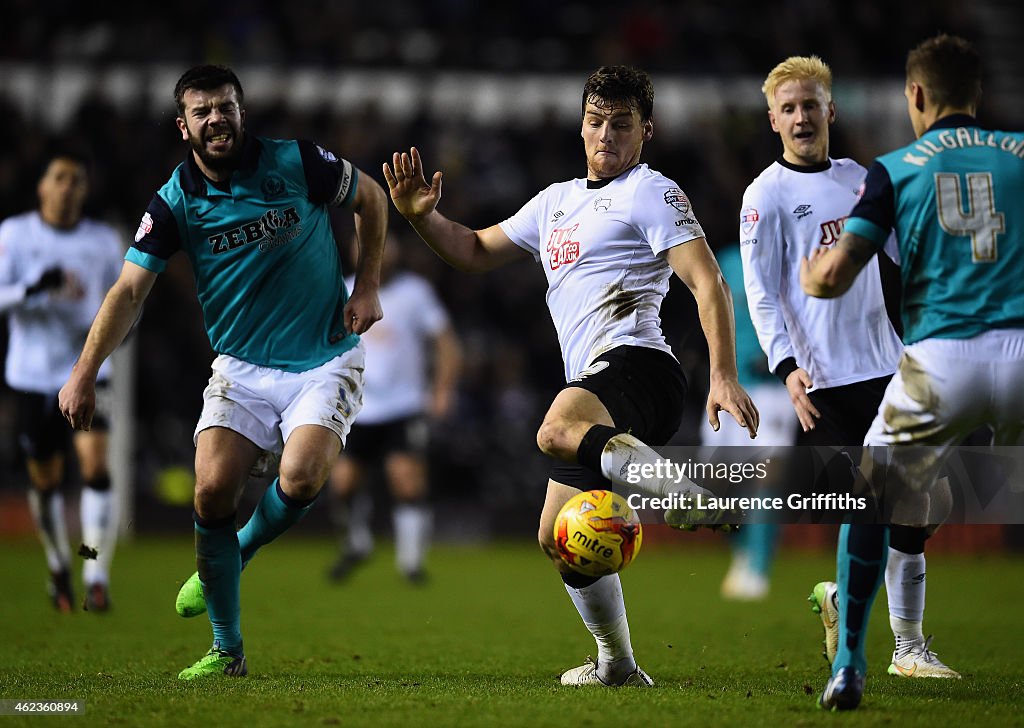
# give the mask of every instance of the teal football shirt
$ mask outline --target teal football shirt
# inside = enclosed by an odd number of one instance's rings
[[[939,120],[914,143],[878,158],[868,173],[862,198],[846,221],[845,230],[873,241],[881,250],[890,229],[896,230],[900,253],[903,291],[902,308],[905,342],[909,344],[928,338],[969,338],[995,328],[1024,328],[1024,166],[1024,133],[982,130],[972,117],[956,115]]]
[[[327,207],[352,202],[357,184],[356,168],[310,142],[246,137],[240,164],[226,185],[215,184],[203,176],[190,153],[152,200],[125,259],[153,272],[162,273],[170,256],[180,249],[190,258],[209,339],[214,350],[254,364],[294,372],[312,369],[352,348],[359,341],[357,335],[345,335],[341,312],[348,298]]]

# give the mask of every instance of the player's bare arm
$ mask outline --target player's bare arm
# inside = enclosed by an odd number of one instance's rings
[[[482,272],[493,269],[527,255],[526,251],[515,245],[497,224],[482,230],[474,230],[448,219],[435,209],[441,197],[442,171],[435,171],[428,185],[425,177],[421,158],[417,149],[413,146],[409,152],[394,153],[391,166],[384,164],[383,171],[394,205],[435,253],[453,267],[468,272]]]
[[[343,318],[346,333],[362,334],[383,317],[383,313],[379,298],[380,274],[388,216],[387,197],[380,185],[359,169],[359,180],[352,205],[356,237],[359,247],[359,253],[353,289],[344,309]]]
[[[861,270],[876,252],[874,244],[866,238],[844,231],[835,249],[819,248],[809,258],[803,258],[801,262],[800,281],[804,292],[811,296],[822,298],[836,298],[848,290]]]
[[[716,432],[720,426],[718,412],[723,410],[731,414],[738,423],[749,431],[751,438],[755,438],[759,422],[758,410],[738,381],[735,347],[735,323],[731,295],[712,252],[704,238],[698,238],[669,249],[667,259],[674,272],[687,286],[696,300],[701,323],[708,345],[711,370],[707,410],[709,421]]]
[[[139,315],[144,302],[158,275],[126,260],[118,279],[108,293],[90,328],[82,353],[72,369],[68,382],[61,389],[58,396],[59,409],[75,430],[89,430],[95,410],[95,392],[96,378],[101,365],[125,338]]]

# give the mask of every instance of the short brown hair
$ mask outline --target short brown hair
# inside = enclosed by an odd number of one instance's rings
[[[935,105],[962,109],[976,106],[981,96],[981,58],[969,42],[962,38],[944,33],[924,41],[909,52],[906,64],[907,80],[922,84],[929,99]]]
[[[226,84],[232,84],[236,90],[240,106],[244,100],[244,96],[241,84],[235,73],[229,67],[218,65],[199,65],[188,69],[178,80],[174,89],[174,98],[179,115],[184,113],[185,107],[183,96],[186,91],[192,89],[200,91],[208,91],[219,88]]]
[[[592,102],[599,106],[611,106],[620,105],[638,109],[642,121],[648,121],[653,116],[654,93],[652,80],[647,72],[633,67],[619,65],[617,66],[603,66],[594,71],[588,78],[583,88],[582,105],[584,111],[588,102]]]

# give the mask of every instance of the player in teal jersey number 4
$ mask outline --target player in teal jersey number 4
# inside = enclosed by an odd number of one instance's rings
[[[800,280],[806,293],[819,297],[842,296],[870,257],[880,250],[891,227],[896,230],[901,255],[905,352],[864,443],[869,446],[893,446],[885,486],[899,493],[927,493],[951,449],[981,425],[993,426],[996,445],[1013,445],[1020,437],[1024,415],[1024,261],[1018,253],[1024,234],[1024,218],[1018,202],[1024,198],[1024,134],[982,130],[974,118],[981,89],[981,58],[965,40],[941,34],[918,45],[908,56],[906,88],[908,111],[918,141],[877,159],[867,175],[864,194],[851,213],[836,248],[803,261]],[[838,552],[840,639],[831,677],[818,703],[826,709],[856,709],[864,689],[866,627],[871,605],[884,572],[888,525],[842,526]],[[906,507],[906,496],[892,521],[908,525],[923,525],[921,511]],[[878,473],[866,459],[865,473]]]
[[[149,204],[120,275],[94,321],[82,353],[58,398],[61,411],[75,429],[89,430],[95,406],[95,378],[100,364],[125,336],[168,258],[180,249],[190,257],[209,338],[217,354],[196,433],[195,543],[198,573],[186,583],[200,587],[193,600],[208,610],[215,642],[208,653],[178,676],[185,680],[220,674],[239,676],[247,673],[240,626],[240,571],[258,550],[296,523],[311,506],[340,451],[362,400],[363,350],[358,337],[382,316],[377,292],[388,208],[382,188],[350,163],[307,141],[257,138],[245,132],[242,86],[230,68],[200,65],[187,71],[176,84],[177,126],[191,151]],[[345,287],[329,217],[330,206],[345,206],[353,212],[361,254],[351,298]],[[266,452],[281,453],[279,477],[271,483],[246,525],[236,533],[236,508],[249,472]]]

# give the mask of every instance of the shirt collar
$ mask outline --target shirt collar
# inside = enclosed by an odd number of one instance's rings
[[[935,130],[946,128],[964,127],[967,126],[975,127],[979,126],[978,122],[973,116],[966,114],[952,114],[936,120],[929,128],[928,132]]]
[[[595,180],[585,179],[587,189],[601,189],[617,179],[626,177],[626,176],[640,165],[638,163],[620,173],[620,174],[613,177]]]
[[[197,196],[207,196],[206,177],[199,168],[191,147],[184,162],[182,173],[182,188],[186,193]],[[256,169],[262,148],[260,140],[247,132],[244,137],[240,162],[236,171],[251,172]]]
[[[806,165],[800,165],[792,163],[780,156],[777,161],[780,165],[793,171],[804,173],[815,173],[828,170],[831,166],[831,162],[830,158],[826,158],[823,162]]]

